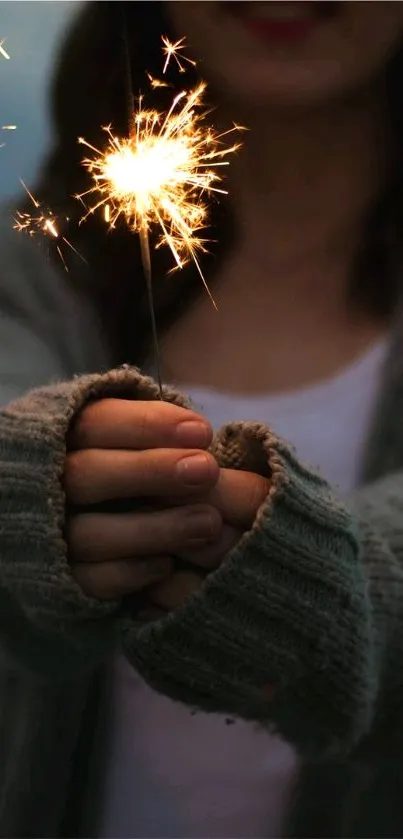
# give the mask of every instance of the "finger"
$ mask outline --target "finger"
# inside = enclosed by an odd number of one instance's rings
[[[71,453],[67,456],[64,479],[64,486],[68,504],[92,504],[107,500],[139,496],[156,496],[178,494],[184,496],[212,488],[217,480],[219,472],[218,466],[212,455],[198,450],[185,450],[169,448],[141,451],[88,449]]]
[[[79,414],[73,425],[69,436],[68,445],[70,450],[77,450],[89,448],[110,449],[133,449],[138,450],[152,448],[179,447],[206,448],[210,445],[213,434],[210,424],[201,416],[190,410],[160,401],[137,401],[118,399],[102,399],[89,404]]]
[[[159,511],[148,513],[122,514],[112,515],[92,514],[74,515],[67,520],[67,537],[70,561],[77,562],[107,562],[114,559],[145,555],[176,554],[181,551],[204,544],[219,537],[222,524],[220,514],[215,508],[204,505],[195,505],[172,510]]]
[[[187,597],[198,589],[199,589],[203,582],[203,577],[194,572],[188,571],[179,571],[174,573],[167,579],[152,586],[148,595],[152,604],[165,610],[170,611],[180,606]]]
[[[258,510],[267,497],[270,491],[270,481],[257,474],[238,470],[221,469],[216,486],[209,492],[207,500],[219,510],[224,521],[242,530],[250,528],[254,522]]]
[[[204,569],[212,570],[218,567],[228,553],[240,539],[242,534],[240,530],[228,525],[223,524],[219,538],[211,543],[202,547],[177,553],[178,558],[185,560]]]
[[[220,469],[218,479],[212,490],[196,493],[192,500],[202,503],[212,504],[220,510],[224,521],[243,531],[251,526],[255,519],[257,511],[269,494],[271,485],[269,480],[257,474],[239,470]],[[162,498],[162,503],[167,507],[173,507],[184,503],[184,497],[171,494]]]
[[[115,599],[140,590],[168,576],[172,570],[172,561],[166,557],[155,557],[153,558],[130,560],[119,560],[101,563],[87,562],[72,564],[72,573],[76,581],[86,595],[100,599]]]

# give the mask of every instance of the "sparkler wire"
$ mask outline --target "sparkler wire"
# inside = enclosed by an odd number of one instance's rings
[[[159,389],[159,397],[162,402],[163,398],[161,353],[155,311],[152,281],[152,268],[148,230],[144,225],[139,230],[139,235],[141,259],[146,285],[149,311],[150,315],[152,335],[152,340],[157,371],[157,381]],[[129,119],[128,130],[130,135],[133,127],[131,123],[135,112],[135,105],[130,55],[126,10],[124,8],[123,15],[123,35],[126,78]]]
[[[152,330],[152,335],[154,347],[157,370],[157,380],[159,388],[160,399],[163,400],[162,379],[162,368],[160,347],[156,322],[152,283],[152,273],[150,249],[148,231],[145,227],[142,227],[139,232],[140,245],[142,265],[146,283]]]

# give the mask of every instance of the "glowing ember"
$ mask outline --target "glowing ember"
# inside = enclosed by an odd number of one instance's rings
[[[181,73],[186,71],[183,62],[196,67],[196,62],[182,55],[178,57],[178,52],[185,49],[185,40],[183,37],[174,43],[170,42],[166,36],[162,36],[163,48],[163,53],[166,58],[163,69],[163,73],[165,73],[172,57],[175,61]]]
[[[25,183],[21,179],[21,183],[32,202],[34,209],[33,213],[17,211],[14,221],[14,229],[20,232],[25,232],[31,237],[35,235],[40,234],[50,237],[56,241],[55,245],[58,254],[66,271],[68,271],[67,265],[64,258],[61,245],[63,243],[69,247],[72,251],[84,261],[84,259],[65,236],[60,233],[58,227],[58,220],[51,210],[46,211],[29,190]]]
[[[151,74],[148,73],[146,74],[151,86],[153,89],[162,88],[167,88],[171,85],[165,81],[156,78],[151,75]]]
[[[207,208],[202,196],[211,193],[227,193],[219,186],[221,178],[217,169],[228,164],[227,156],[239,148],[239,142],[229,147],[225,145],[224,136],[240,128],[236,126],[221,134],[204,124],[204,113],[200,110],[205,86],[202,82],[195,90],[178,94],[174,99],[166,115],[150,110],[143,109],[141,98],[133,120],[134,128],[131,136],[124,138],[115,137],[110,126],[104,129],[108,137],[106,151],[99,150],[82,138],[78,140],[94,153],[82,162],[91,174],[95,183],[93,187],[78,197],[84,202],[91,194],[98,197],[84,217],[103,206],[106,219],[113,228],[121,215],[133,232],[148,231],[153,224],[158,225],[161,233],[159,243],[168,244],[179,269],[192,257],[201,274],[196,254],[204,249],[199,233],[206,224]]]

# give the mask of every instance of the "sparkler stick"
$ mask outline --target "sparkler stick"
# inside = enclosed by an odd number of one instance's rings
[[[139,238],[142,266],[146,284],[147,293],[151,324],[152,336],[156,366],[157,378],[160,399],[163,399],[161,355],[156,321],[152,285],[152,270],[150,249],[148,231],[146,226],[141,226],[139,230]],[[124,50],[126,69],[127,96],[129,107],[129,118],[128,123],[129,133],[132,129],[132,122],[135,111],[135,104],[131,68],[130,51],[126,15],[124,15]],[[153,88],[160,86],[164,86],[164,83],[152,78],[151,74],[147,74],[150,83]],[[110,223],[110,206],[106,204],[104,216],[107,223]]]
[[[148,231],[142,227],[139,232],[141,255],[143,269],[146,281],[147,292],[151,321],[153,342],[156,358],[157,374],[157,378],[160,395],[162,399],[162,371],[161,358],[156,321],[152,287],[152,275],[151,260]]]
[[[160,237],[157,246],[164,244],[170,248],[176,267],[181,268],[192,258],[208,294],[215,305],[198,261],[198,253],[205,251],[205,242],[199,235],[206,223],[207,207],[203,199],[208,194],[227,194],[220,186],[219,168],[228,165],[227,156],[240,148],[240,142],[227,147],[224,137],[242,128],[234,124],[227,132],[219,133],[205,123],[205,113],[202,108],[206,85],[202,82],[193,90],[181,92],[174,97],[166,114],[144,109],[141,96],[132,119],[128,137],[120,138],[114,135],[111,126],[105,128],[108,138],[106,150],[99,150],[82,137],[78,141],[91,150],[92,156],[85,158],[82,163],[93,177],[93,186],[78,197],[87,209],[82,221],[101,207],[110,228],[114,228],[120,216],[125,220],[130,230],[138,234],[149,302],[161,398],[162,393],[160,355],[153,302],[149,230],[155,226],[160,230]],[[175,59],[182,72],[184,67],[176,53],[183,48],[183,39],[173,44],[163,37],[165,60],[164,72],[171,58]],[[87,198],[96,195],[96,202],[87,208]],[[194,62],[181,56],[182,61]],[[151,84],[155,87],[155,80],[151,79]]]

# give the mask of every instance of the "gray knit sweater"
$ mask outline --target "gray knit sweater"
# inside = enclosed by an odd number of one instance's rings
[[[400,689],[403,678],[403,338],[399,315],[362,474],[362,487],[344,506],[323,479],[296,459],[291,449],[270,429],[257,423],[226,426],[216,437],[212,449],[221,465],[271,473],[271,490],[253,526],[221,566],[178,610],[157,623],[141,626],[128,601],[99,602],[84,595],[71,577],[66,555],[62,480],[67,428],[87,400],[112,395],[135,399],[157,399],[156,385],[133,368],[98,373],[107,366],[98,325],[82,293],[69,291],[64,277],[55,275],[32,245],[5,233],[0,248],[0,359],[0,388],[3,405],[0,421],[0,836],[96,835],[96,803],[83,821],[83,805],[96,712],[101,708],[103,669],[116,649],[120,649],[154,688],[197,709],[244,718],[276,731],[296,747],[307,766],[290,820],[290,836],[403,836],[403,706]],[[10,402],[30,385],[83,373],[68,382],[34,390]],[[182,396],[167,389],[164,398],[185,405]]]

